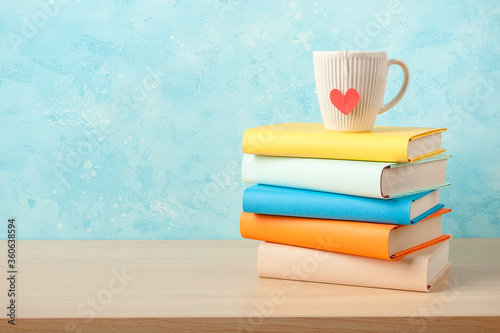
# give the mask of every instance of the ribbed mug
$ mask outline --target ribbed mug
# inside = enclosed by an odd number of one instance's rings
[[[361,132],[369,131],[373,128],[377,115],[385,112],[396,105],[404,95],[408,87],[409,81],[409,70],[406,64],[397,58],[388,60],[386,52],[323,51],[313,51],[314,71],[318,98],[323,121],[325,128],[330,131]],[[387,104],[383,103],[388,71],[390,65],[399,65],[403,71],[403,83],[397,95]]]

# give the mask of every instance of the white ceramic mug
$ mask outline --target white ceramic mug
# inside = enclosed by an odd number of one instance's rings
[[[407,66],[403,61],[396,59],[388,60],[386,52],[323,51],[313,51],[314,69],[318,98],[323,121],[326,129],[331,131],[360,132],[370,131],[374,126],[377,115],[385,112],[396,105],[404,95],[408,87],[409,81],[409,71]],[[399,65],[403,71],[403,83],[397,95],[387,104],[383,103],[388,71],[390,65]]]

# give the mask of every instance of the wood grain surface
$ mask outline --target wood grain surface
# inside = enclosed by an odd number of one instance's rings
[[[468,332],[498,330],[500,326],[500,239],[452,239],[450,256],[454,266],[430,293],[423,293],[259,278],[256,270],[257,248],[259,242],[247,240],[172,240],[126,241],[17,241],[18,263],[16,309],[16,326],[8,325],[5,311],[0,324],[1,332],[244,332],[316,332],[329,331],[450,332]],[[7,279],[0,283],[1,306],[4,310],[7,305]],[[7,251],[6,242],[0,242],[1,253],[5,254],[0,267],[6,273]]]

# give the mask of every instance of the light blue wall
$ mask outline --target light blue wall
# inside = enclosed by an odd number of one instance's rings
[[[411,82],[407,94],[396,108],[379,117],[377,124],[447,127],[444,145],[454,157],[449,163],[448,178],[454,185],[442,191],[442,199],[454,212],[445,218],[444,231],[459,237],[499,237],[499,129],[500,9],[498,1],[355,1],[294,1],[101,1],[38,0],[1,3],[0,16],[0,173],[0,221],[16,215],[19,225],[18,236],[23,239],[101,239],[238,238],[243,184],[240,180],[241,138],[244,129],[280,121],[321,121],[316,97],[312,65],[312,50],[387,50],[390,57],[403,59],[410,66]],[[398,69],[390,70],[387,99],[397,91],[402,76]]]

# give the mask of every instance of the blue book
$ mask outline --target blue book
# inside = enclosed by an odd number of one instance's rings
[[[407,225],[416,223],[443,207],[439,202],[439,190],[429,191],[396,198],[388,200],[331,193],[265,185],[256,185],[245,189],[243,197],[243,210],[250,213],[328,219]]]

